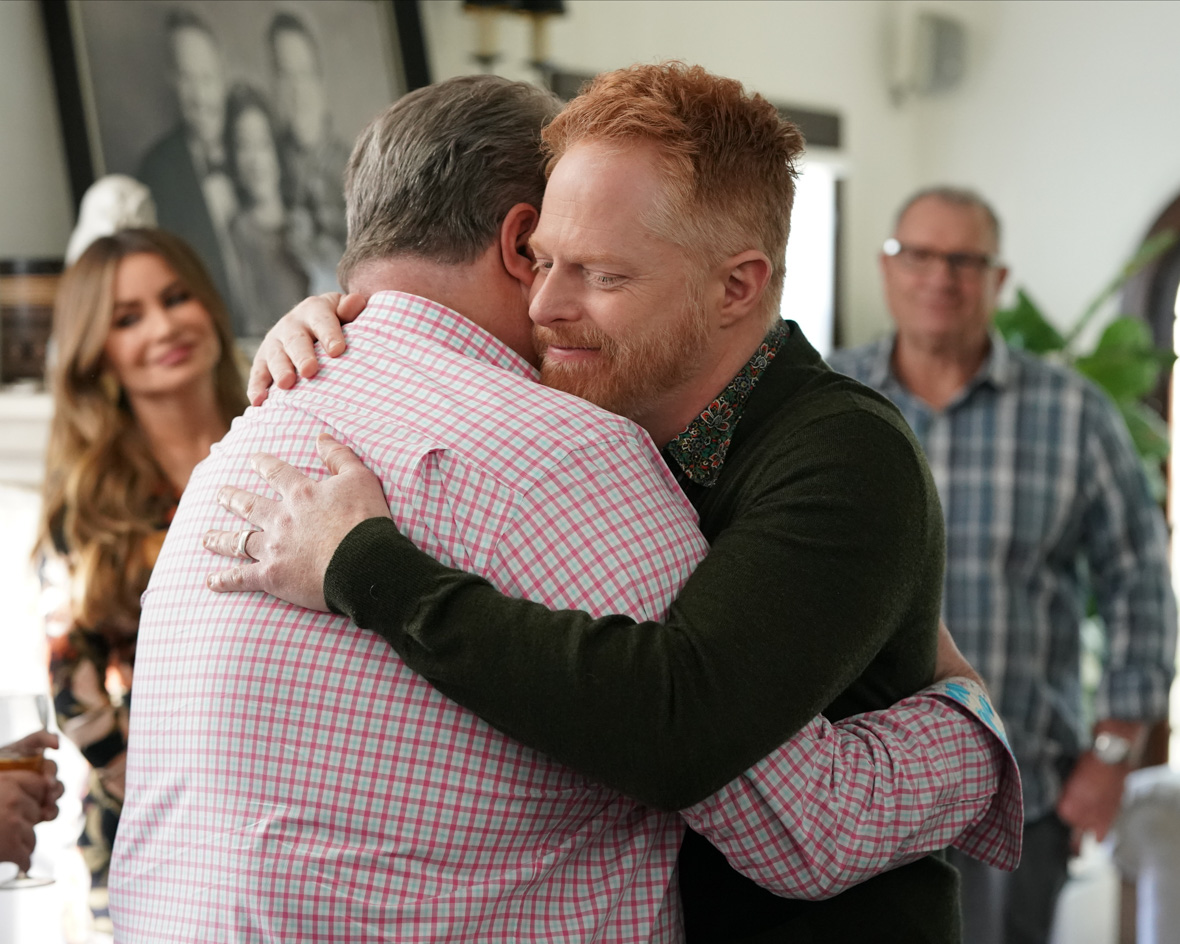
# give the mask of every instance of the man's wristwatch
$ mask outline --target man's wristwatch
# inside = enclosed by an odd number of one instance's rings
[[[1092,750],[1096,758],[1101,762],[1108,765],[1117,765],[1127,762],[1132,749],[1132,741],[1126,737],[1106,732],[1102,732],[1095,737]]]

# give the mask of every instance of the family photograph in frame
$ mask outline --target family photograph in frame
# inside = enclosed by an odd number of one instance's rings
[[[71,0],[45,6],[74,191],[107,173],[129,174],[151,190],[159,226],[183,237],[197,250],[228,305],[236,335],[249,349],[282,314],[307,295],[338,289],[335,273],[346,235],[342,180],[352,143],[368,121],[409,89],[395,3],[385,0],[256,0],[247,4],[206,0]]]

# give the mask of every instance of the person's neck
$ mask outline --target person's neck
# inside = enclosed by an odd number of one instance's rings
[[[767,326],[756,318],[733,327],[734,335],[714,342],[709,348],[718,353],[702,365],[702,369],[683,382],[650,401],[630,418],[648,431],[657,447],[661,449],[687,428],[722,393],[749,361],[765,337]]]
[[[211,446],[222,438],[229,429],[222,416],[217,401],[212,379],[196,389],[168,396],[130,398],[132,411],[154,457],[172,484],[180,491],[186,486],[195,466],[209,454]]]
[[[225,162],[225,152],[223,143],[216,140],[211,141],[201,138],[189,130],[187,137],[189,144],[190,153],[194,153],[198,158],[197,164],[201,165],[202,174],[210,173],[214,167],[222,167]]]
[[[524,291],[519,282],[507,275],[500,264],[498,247],[492,247],[471,263],[445,264],[414,256],[397,256],[362,263],[349,277],[348,291],[368,295],[383,291],[395,291],[419,296],[451,309],[496,337],[535,366],[537,360],[532,344]]]
[[[904,387],[935,410],[941,410],[957,397],[976,374],[986,359],[990,350],[990,337],[986,334],[970,337],[933,339],[898,333],[892,354],[892,370]]]

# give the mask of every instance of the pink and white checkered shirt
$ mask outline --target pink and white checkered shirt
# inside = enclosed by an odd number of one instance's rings
[[[705,549],[694,515],[644,432],[626,421],[535,383],[535,372],[504,345],[455,313],[418,297],[383,292],[349,330],[349,354],[323,364],[321,376],[248,411],[193,474],[144,598],[128,764],[128,787],[110,879],[112,913],[119,942],[676,941],[681,935],[679,903],[672,876],[684,822],[641,806],[508,739],[410,673],[382,640],[336,616],[309,612],[259,594],[217,595],[205,590],[204,577],[223,563],[198,546],[204,530],[240,526],[214,499],[222,484],[262,490],[247,461],[259,449],[276,454],[312,477],[324,476],[313,441],[324,430],[351,446],[382,479],[397,525],[423,549],[454,566],[481,574],[502,590],[556,606],[659,618]],[[774,870],[788,836],[801,848],[817,827],[834,830],[860,869],[874,870],[940,847],[990,813],[1001,778],[993,733],[939,696],[919,696],[896,708],[943,719],[917,735],[864,717],[862,729],[816,721],[776,755],[688,814],[696,827],[746,849],[750,870]],[[776,880],[790,894],[831,893],[816,877],[845,871],[836,861],[792,863]],[[788,809],[766,799],[802,778],[812,803]]]

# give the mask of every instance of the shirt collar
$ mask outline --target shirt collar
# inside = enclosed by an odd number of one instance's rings
[[[868,368],[864,377],[864,382],[869,386],[878,390],[883,390],[892,376],[891,358],[896,339],[896,334],[883,337],[870,344],[868,348]]]
[[[998,331],[993,328],[989,330],[990,348],[988,355],[976,374],[966,386],[965,393],[987,383],[998,389],[1002,389],[1012,382],[1016,366],[1008,346]],[[892,385],[905,389],[894,373],[892,367],[892,356],[896,338],[895,334],[881,338],[869,347],[869,366],[865,376],[865,384],[878,390],[883,390]]]
[[[364,310],[352,325],[398,340],[422,339],[436,344],[440,343],[462,355],[476,359],[535,381],[539,380],[539,371],[502,341],[458,312],[423,297],[396,291],[381,291],[371,296]]]
[[[718,479],[746,403],[755,385],[790,334],[790,325],[783,320],[772,328],[748,362],[726,387],[665,449],[666,453],[680,468],[691,482],[711,488]]]
[[[988,357],[977,376],[977,381],[981,382],[985,380],[997,388],[1002,389],[1012,381],[1016,367],[1008,346],[998,331],[993,328],[989,332],[991,343],[991,349]]]

